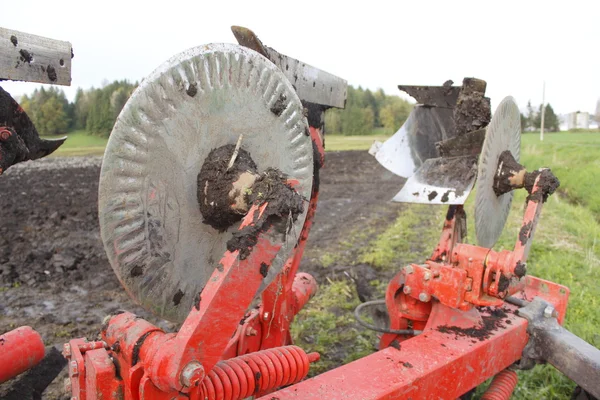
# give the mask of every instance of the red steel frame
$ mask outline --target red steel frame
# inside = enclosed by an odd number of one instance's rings
[[[529,276],[523,278],[527,253],[542,205],[541,200],[529,200],[523,226],[514,250],[498,252],[461,243],[460,218],[463,212],[461,206],[450,208],[439,245],[424,265],[412,264],[399,272],[389,284],[386,297],[391,329],[411,329],[424,331],[416,337],[386,333],[381,338],[379,352],[302,382],[310,363],[318,360],[318,354],[307,354],[292,344],[289,329],[292,319],[316,291],[316,283],[310,275],[297,272],[316,208],[319,189],[314,187],[305,223],[297,246],[282,270],[262,294],[262,303],[242,318],[264,276],[257,266],[270,264],[281,246],[270,241],[268,232],[259,235],[258,240],[247,259],[239,260],[238,251],[226,253],[204,289],[198,296],[199,302],[190,312],[179,332],[168,334],[128,312],[113,316],[102,331],[103,341],[92,342],[76,339],[65,345],[64,353],[70,360],[70,384],[75,399],[119,398],[132,399],[235,399],[256,395],[271,399],[302,398],[326,399],[456,398],[518,361],[528,340],[526,320],[517,316],[515,306],[503,303],[507,295],[529,298],[540,296],[554,305],[562,323],[570,291],[565,287]],[[242,223],[242,227],[252,224],[265,208],[264,204],[252,207]],[[311,127],[310,134],[323,163],[323,147],[319,130]],[[536,180],[532,193],[539,190]],[[273,393],[276,388],[293,385]]]

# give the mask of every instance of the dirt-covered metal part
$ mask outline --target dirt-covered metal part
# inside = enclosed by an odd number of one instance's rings
[[[328,107],[344,108],[347,94],[347,81],[325,71],[319,69],[280,53],[272,48],[265,46],[253,31],[247,28],[236,26],[232,26],[232,31],[240,45],[256,51],[267,58],[277,66],[291,83],[301,100],[310,103]]]
[[[426,86],[404,85],[397,85],[400,90],[405,92],[415,99],[420,104],[431,107],[454,108],[456,105],[459,94],[461,91],[461,86],[453,86],[453,80],[448,80],[441,86]]]
[[[0,27],[0,80],[8,80],[34,82],[69,86],[71,82],[71,60],[73,56],[72,46],[69,42],[56,40]]]
[[[473,78],[465,78],[464,80],[454,108],[454,114],[453,118],[455,126],[456,134],[458,136],[484,128],[489,124],[491,117],[491,112],[490,99],[485,97],[485,93],[487,84],[484,80]]]
[[[228,145],[230,150],[221,156],[212,154],[226,170],[232,158],[231,148],[244,135],[230,175],[240,176],[235,171],[238,162],[242,169],[254,170],[250,162],[244,163],[246,152],[254,162],[257,176],[272,168],[297,181],[295,188],[301,198],[309,199],[311,193],[313,173],[313,148],[302,104],[294,89],[281,70],[260,54],[241,46],[230,44],[211,44],[190,49],[172,58],[147,77],[129,99],[115,125],[105,153],[99,185],[99,215],[102,239],[111,265],[124,286],[137,301],[161,317],[176,321],[183,321],[194,304],[194,299],[204,286],[227,248],[227,243],[238,229],[240,221],[229,221],[216,227],[207,224],[201,208],[206,200],[209,207],[214,198],[201,198],[209,181],[207,194],[212,193],[211,178],[203,179],[201,171],[211,151]],[[261,290],[274,278],[295,246],[304,220],[305,210],[291,221],[282,243],[282,249],[271,265],[262,285]],[[228,183],[226,192],[245,192],[245,185],[235,189]],[[231,197],[221,195],[221,201],[231,204]]]
[[[523,357],[519,363],[523,366],[532,366],[532,362],[548,362],[595,397],[600,398],[600,350],[589,344],[560,325],[556,318],[559,314],[552,303],[536,296],[527,306],[519,309],[518,314],[528,320],[529,341],[523,352]]]
[[[509,151],[503,151],[499,157],[498,168],[494,178],[493,184],[495,195],[500,196],[512,190],[521,188],[525,188],[529,195],[528,199],[545,202],[550,195],[559,187],[560,183],[557,177],[553,175],[550,169],[544,168],[531,172],[527,172],[526,168],[517,162]],[[539,190],[534,190],[534,186],[538,176],[540,177],[539,184]]]
[[[33,123],[21,106],[13,99],[11,95],[0,87],[0,175],[11,166],[22,161],[33,160],[41,158],[55,151],[66,139],[66,137],[53,140],[40,139],[38,132]]]
[[[465,78],[461,87],[453,87],[451,81],[440,87],[412,86],[399,86],[400,89],[405,90],[423,104],[417,105],[401,129],[394,136],[379,147],[374,146],[371,151],[382,164],[392,171],[408,178],[403,188],[393,199],[394,201],[433,204],[464,204],[474,184],[476,175],[474,167],[482,145],[485,132],[482,128],[486,126],[490,118],[489,99],[484,96],[486,86],[485,81],[473,78]],[[418,111],[422,118],[413,122],[410,118]],[[435,118],[442,115],[444,119]]]

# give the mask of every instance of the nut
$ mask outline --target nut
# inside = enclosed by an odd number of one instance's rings
[[[544,317],[547,318],[552,318],[552,317],[556,318],[558,315],[557,311],[555,310],[553,306],[549,305],[544,310]]]
[[[411,290],[410,286],[404,286],[403,292],[408,295],[409,294],[411,293]]]
[[[427,281],[431,279],[432,275],[430,272],[425,272],[424,276],[424,280]]]
[[[63,346],[63,350],[62,355],[63,353],[64,357],[69,358],[71,357],[71,349],[70,344],[66,343]]]
[[[424,292],[423,292],[419,294],[419,300],[423,302],[428,302],[430,299],[430,295]]]
[[[191,361],[184,367],[181,373],[181,383],[186,387],[191,387],[195,385],[195,384],[203,379],[205,375],[204,369],[201,364],[197,361]]]

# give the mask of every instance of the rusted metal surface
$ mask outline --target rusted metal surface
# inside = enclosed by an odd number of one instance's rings
[[[0,354],[2,358],[2,362],[0,362],[0,384],[18,375],[36,365],[44,358],[45,350],[41,335],[28,326],[23,326],[8,332],[0,336]]]
[[[256,51],[267,58],[279,68],[291,83],[302,101],[304,101],[329,107],[344,108],[347,94],[347,81],[334,75],[316,68],[305,63],[282,54],[271,48],[263,45],[259,38],[249,29],[237,26],[232,26],[232,30],[239,44]]]
[[[71,86],[71,60],[73,56],[72,46],[69,42],[56,40],[0,27],[0,80],[8,80],[34,82]]]
[[[53,140],[40,139],[38,132],[30,119],[25,112],[15,100],[9,94],[0,87],[0,175],[11,166],[19,162],[38,159],[50,154],[54,151],[65,141],[66,137]]]

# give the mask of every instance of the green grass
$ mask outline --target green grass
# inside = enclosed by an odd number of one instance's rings
[[[551,133],[545,135],[543,142],[539,141],[539,135],[523,135],[521,152],[524,165],[534,167],[541,166],[550,167],[561,182],[560,191],[566,195],[570,200],[590,209],[597,219],[600,220],[600,185],[597,184],[600,171],[600,133]]]
[[[377,135],[354,136],[332,135],[325,135],[325,145],[326,151],[334,151],[357,150],[367,150],[370,148],[374,141],[384,141],[391,135],[379,134]]]
[[[103,155],[108,139],[109,138],[105,138],[88,134],[86,131],[80,130],[66,134],[67,138],[64,144],[51,155],[57,157]],[[55,139],[61,135],[56,136],[48,136],[42,138],[46,139]]]

